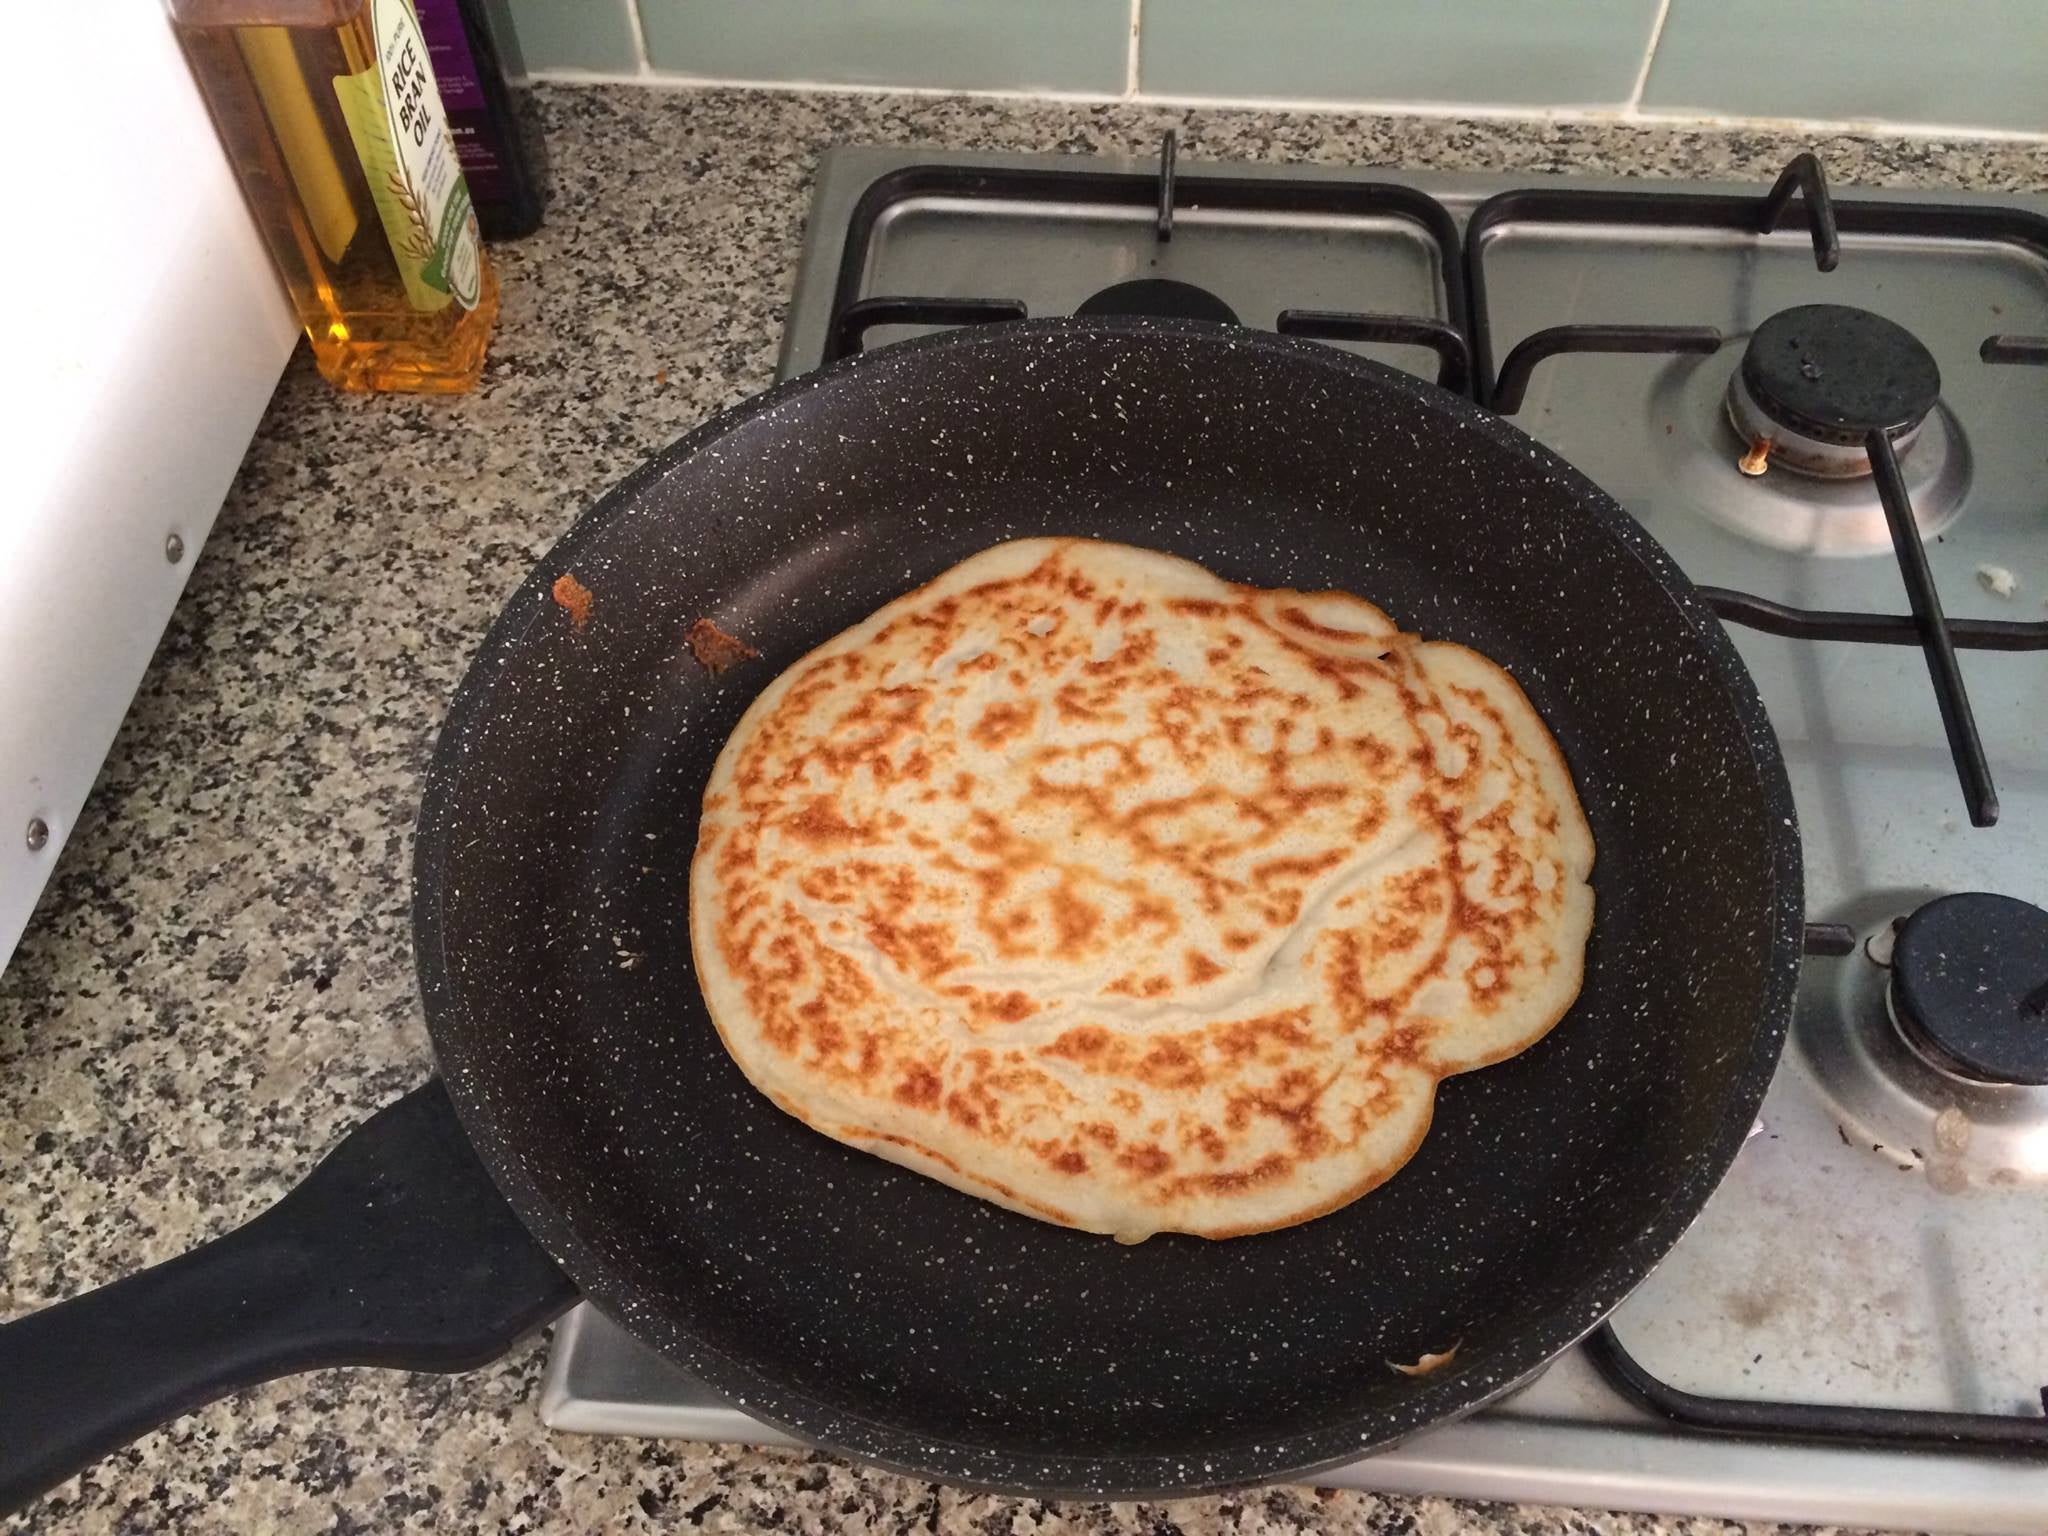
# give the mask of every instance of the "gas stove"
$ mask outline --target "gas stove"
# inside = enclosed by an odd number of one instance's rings
[[[1717,1515],[1983,1532],[2039,1532],[2048,1514],[2048,691],[2048,366],[2048,276],[2048,200],[1830,192],[1822,165],[1803,154],[1770,186],[1699,186],[1260,166],[1185,168],[1168,140],[1158,161],[845,148],[823,162],[781,359],[784,376],[934,328],[1053,313],[1154,313],[1233,321],[1354,349],[1475,397],[1563,454],[1632,511],[1706,592],[1753,672],[1788,759],[1806,855],[1809,954],[1790,1043],[1748,1145],[1688,1236],[1610,1321],[1504,1401],[1318,1480],[1330,1486]],[[583,1306],[556,1333],[541,1413],[562,1430],[788,1444]]]

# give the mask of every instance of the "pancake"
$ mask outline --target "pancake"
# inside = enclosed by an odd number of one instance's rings
[[[1395,1174],[1422,1142],[1439,1079],[1517,1054],[1550,1030],[1577,996],[1592,916],[1592,840],[1562,756],[1514,679],[1476,651],[1407,634],[1361,597],[1240,587],[1178,557],[1096,541],[1032,539],[992,546],[816,649],[772,680],[738,723],[708,781],[691,883],[691,941],[709,1014],[742,1072],[780,1107],[822,1133],[1039,1219],[1133,1241],[1164,1230],[1221,1238],[1284,1227],[1339,1208]]]

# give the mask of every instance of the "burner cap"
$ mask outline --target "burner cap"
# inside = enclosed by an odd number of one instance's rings
[[[1101,290],[1082,303],[1074,313],[1079,316],[1141,316],[1209,321],[1233,325],[1239,323],[1236,313],[1216,295],[1194,284],[1163,278],[1145,278],[1121,282]]]
[[[1939,898],[1918,908],[1899,927],[1892,957],[1892,1010],[1902,1032],[1928,1059],[1956,1075],[1996,1084],[2048,1085],[2048,911],[2005,895],[1966,893]]]
[[[1750,337],[1741,365],[1741,379],[1765,416],[1787,429],[1825,443],[1859,447],[1870,430],[1880,429],[1897,438],[1922,423],[1938,399],[1942,382],[1932,354],[1908,330],[1874,313],[1843,305],[1805,305],[1784,310],[1766,319]]]

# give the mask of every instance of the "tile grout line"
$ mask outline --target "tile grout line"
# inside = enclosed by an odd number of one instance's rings
[[[1131,0],[1124,95],[1124,99],[1136,99],[1140,90],[1140,42],[1143,0]]]
[[[1644,57],[1630,95],[1623,111],[1631,116],[1639,111],[1653,64],[1670,11],[1672,0],[1659,0],[1659,6],[1651,28]]]
[[[644,24],[640,11],[639,0],[621,0],[625,10],[637,60],[637,77],[652,78],[654,73],[646,43]]]
[[[1308,98],[1204,96],[1142,91],[1128,97],[1119,91],[907,85],[701,76],[650,68],[631,73],[570,68],[545,68],[528,71],[527,82],[568,85],[623,85],[662,90],[728,89],[741,91],[912,97],[1080,105],[1131,104],[1153,106],[1312,115],[1333,115],[1689,129],[2048,144],[2048,132],[1950,124],[1898,123],[1872,119],[1818,119],[1727,116],[1679,110],[1584,106],[1526,107],[1464,102],[1345,101]]]

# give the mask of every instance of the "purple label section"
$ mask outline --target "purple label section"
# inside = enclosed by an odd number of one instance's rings
[[[502,201],[509,193],[507,176],[479,77],[479,67],[469,47],[457,0],[414,0],[457,153],[473,198],[480,202]]]
[[[451,114],[484,111],[486,103],[478,79],[478,68],[469,48],[457,0],[415,0],[416,10],[429,47],[431,62],[444,105]]]

